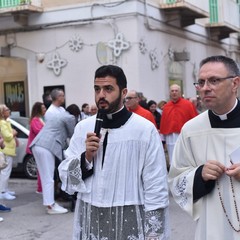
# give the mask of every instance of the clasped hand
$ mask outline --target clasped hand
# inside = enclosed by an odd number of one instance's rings
[[[202,178],[205,180],[203,181],[216,180],[224,173],[231,177],[233,177],[238,180],[240,181],[240,163],[234,164],[233,164],[230,166],[226,167],[222,164],[219,162],[215,160],[208,160],[203,167],[202,172]]]

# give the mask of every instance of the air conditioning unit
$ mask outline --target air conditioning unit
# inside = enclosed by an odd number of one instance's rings
[[[10,57],[10,47],[6,46],[8,47],[0,47],[0,57]]]

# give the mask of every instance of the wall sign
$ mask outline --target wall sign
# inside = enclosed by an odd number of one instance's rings
[[[25,105],[25,96],[24,83],[23,81],[20,81],[16,82],[5,82],[4,85],[4,95],[5,103],[9,108],[12,112],[19,112],[20,116],[26,116]]]

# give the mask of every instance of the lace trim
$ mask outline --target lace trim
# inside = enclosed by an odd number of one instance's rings
[[[59,175],[62,182],[62,184],[61,189],[69,194],[73,194],[76,192],[87,192],[87,189],[85,184],[83,180],[82,179],[81,162],[79,158],[77,157],[71,157],[73,158],[68,158],[61,162],[61,163],[58,168],[59,170]]]
[[[160,210],[157,210],[146,212],[145,217],[145,230],[146,240],[158,239],[162,239],[163,238],[159,238],[163,235],[164,231],[165,223],[164,225],[165,220],[164,211],[163,209],[158,209]]]
[[[166,224],[167,217],[167,213],[166,209],[160,209],[152,211],[144,212],[143,206],[134,206],[136,205],[118,207],[104,208],[95,207],[91,205],[80,200],[79,199],[75,209],[74,232],[73,240],[114,240],[112,239],[121,240],[167,240],[169,236],[168,222]]]
[[[176,195],[180,196],[180,198],[179,202],[178,202],[181,207],[183,207],[187,204],[188,200],[188,198],[186,194],[187,184],[187,177],[186,175],[179,179],[179,180],[175,187],[175,191]]]

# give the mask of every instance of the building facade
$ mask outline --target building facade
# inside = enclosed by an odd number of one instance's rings
[[[211,55],[227,55],[240,62],[240,47],[239,43],[240,23],[239,5],[238,0],[211,0],[207,1],[191,0],[129,0],[125,1],[103,0],[96,1],[78,0],[61,1],[57,0],[0,0],[0,102],[5,103],[15,111],[27,116],[34,102],[42,100],[42,94],[57,86],[64,89],[66,96],[66,105],[75,103],[81,106],[83,102],[94,103],[93,85],[95,69],[104,64],[116,64],[123,68],[128,79],[128,88],[142,92],[148,100],[152,99],[156,101],[168,100],[169,86],[173,83],[181,84],[184,97],[193,97],[197,94],[192,82],[196,82],[199,62],[204,58]]]

